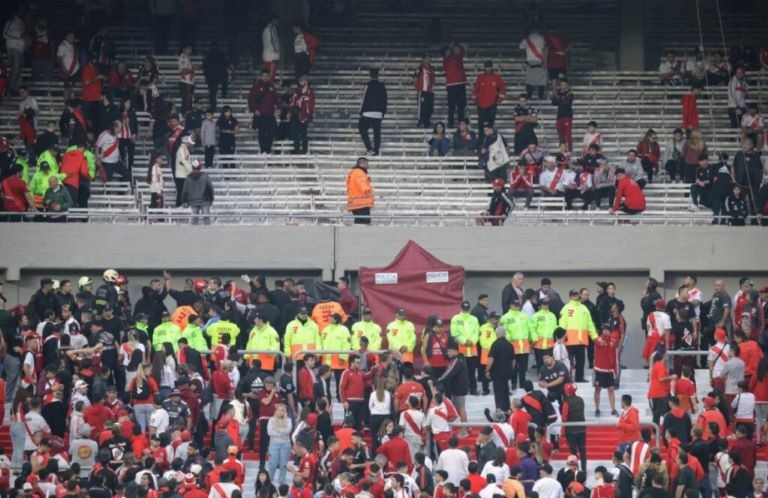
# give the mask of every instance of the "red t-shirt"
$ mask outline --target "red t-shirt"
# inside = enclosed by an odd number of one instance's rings
[[[650,380],[648,394],[647,393],[648,398],[657,398],[670,396],[671,390],[670,381],[661,381],[662,378],[669,376],[668,371],[664,360],[656,361],[653,365],[650,372]]]
[[[281,403],[280,396],[276,393],[272,398],[271,402],[268,405],[261,402],[268,397],[268,393],[264,390],[257,392],[257,398],[259,405],[259,418],[269,418],[274,415],[276,406]]]
[[[395,397],[398,403],[398,410],[401,411],[408,409],[408,399],[412,396],[416,397],[421,401],[426,395],[425,391],[422,385],[415,381],[407,381],[396,388]]]
[[[305,482],[313,482],[317,465],[317,460],[313,454],[308,452],[300,459],[299,468],[299,472],[303,474],[304,472],[308,471],[308,479],[305,479]]]
[[[487,480],[479,474],[470,474],[466,477],[470,482],[470,492],[473,494],[479,494],[482,489],[487,485]]]
[[[696,388],[694,383],[690,379],[682,378],[675,383],[675,393],[680,402],[679,406],[682,411],[687,412],[692,411],[691,397],[696,395]]]
[[[97,102],[101,99],[102,93],[101,82],[98,78],[98,68],[93,64],[88,64],[83,67],[81,76],[82,88],[82,100],[86,102]],[[85,82],[90,81],[90,84]]]
[[[4,211],[17,212],[25,212],[27,209],[27,204],[26,195],[28,192],[28,185],[19,177],[15,175],[7,178],[2,182],[2,203]]]
[[[83,415],[84,421],[87,423],[97,431],[100,432],[104,429],[104,426],[107,421],[114,421],[114,415],[112,411],[101,403],[96,403],[84,410]]]
[[[545,35],[545,41],[548,49],[547,58],[547,67],[550,69],[562,69],[566,68],[566,59],[564,53],[567,47],[567,43],[562,36],[556,33],[550,32]],[[563,54],[558,54],[559,51]]]

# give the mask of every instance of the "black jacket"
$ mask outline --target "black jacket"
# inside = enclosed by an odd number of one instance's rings
[[[471,309],[471,314],[478,319],[479,325],[483,325],[488,322],[488,318],[489,314],[488,309],[479,303],[478,303]]]
[[[584,400],[577,395],[564,398],[564,404],[568,404],[568,414],[567,419],[563,419],[563,422],[585,422],[585,413]],[[565,431],[566,433],[566,437],[579,434],[582,434],[586,432],[586,427],[566,427]]]
[[[365,112],[379,112],[385,115],[387,110],[387,92],[384,84],[376,80],[371,80],[365,86],[361,102],[360,113],[361,117]]]
[[[469,385],[468,372],[464,355],[458,355],[450,362],[445,372],[439,381],[447,396],[466,396],[469,392]]]
[[[517,301],[521,303],[522,296],[519,296],[510,283],[505,286],[502,291],[502,313],[506,313],[509,309],[510,305],[513,301]],[[520,293],[522,294],[522,289]]]
[[[29,303],[28,307],[34,314],[34,316],[30,318],[34,318],[38,321],[42,321],[44,318],[44,312],[49,309],[54,311],[58,316],[60,313],[60,305],[53,290],[47,294],[45,294],[39,289],[32,297]]]
[[[759,186],[762,175],[762,167],[759,153],[755,152],[746,155],[742,150],[735,154],[733,164],[733,170],[735,183],[739,185],[743,188],[752,188],[756,190]]]

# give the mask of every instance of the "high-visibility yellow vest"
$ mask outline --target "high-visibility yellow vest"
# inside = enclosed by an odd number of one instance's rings
[[[511,309],[501,317],[500,323],[505,329],[507,339],[512,344],[516,354],[525,354],[530,352],[529,316],[521,311]]]
[[[477,350],[476,346],[479,338],[480,330],[479,322],[477,318],[468,312],[463,311],[452,317],[450,324],[450,333],[459,345],[459,352],[467,357],[477,356]],[[468,341],[472,343],[470,346],[466,344]]]
[[[549,309],[541,309],[532,316],[530,320],[531,338],[534,343],[534,348],[539,349],[548,349],[554,347],[554,332],[558,325],[556,316]]]
[[[394,320],[387,325],[387,337],[389,349],[399,351],[403,346],[407,349],[403,356],[403,361],[413,363],[414,359],[413,353],[416,343],[416,338],[415,327],[413,323],[407,320]]]
[[[488,355],[491,347],[498,337],[496,331],[496,327],[489,322],[488,322],[480,327],[479,334],[480,356],[480,365],[487,365],[489,356]]]
[[[588,345],[590,337],[593,340],[597,338],[597,333],[588,308],[580,302],[576,300],[570,300],[561,310],[559,324],[566,332],[566,338],[565,342],[566,346],[577,345]]]
[[[264,350],[280,352],[280,342],[278,333],[269,323],[265,323],[262,327],[255,326],[251,329],[246,346],[246,350]],[[246,360],[250,361],[254,359],[259,359],[262,369],[266,371],[273,371],[275,368],[276,355],[264,354],[254,355],[246,355]]]
[[[315,350],[322,349],[322,341],[317,324],[313,321],[308,319],[303,325],[298,319],[294,319],[286,327],[284,338],[284,353],[292,359],[295,353],[302,350]],[[298,359],[304,359],[302,353]]]
[[[350,333],[348,328],[344,325],[331,323],[321,333],[323,349],[334,350],[350,350]],[[328,354],[324,356],[324,364],[329,365],[332,369],[337,370],[346,368],[348,364],[348,354]]]

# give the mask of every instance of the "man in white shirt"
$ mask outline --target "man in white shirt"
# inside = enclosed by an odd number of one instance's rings
[[[564,498],[564,493],[561,484],[555,479],[551,477],[553,470],[549,464],[545,464],[540,467],[539,472],[540,477],[534,484],[532,490],[538,493],[539,498]]]
[[[64,83],[64,101],[69,101],[71,94],[71,88],[73,83],[76,79],[81,66],[75,46],[76,41],[74,32],[70,31],[64,38],[57,48],[56,56],[59,66],[59,73]]]
[[[696,287],[697,283],[697,278],[694,276],[689,274],[684,277],[683,284],[687,287],[689,291],[689,295],[688,300],[695,308],[697,318],[701,317],[700,316],[700,307],[702,300],[702,294],[700,290]]]
[[[527,98],[531,99],[536,91],[539,99],[543,99],[547,81],[547,75],[545,66],[545,62],[547,57],[547,47],[545,39],[538,31],[534,30],[522,39],[518,47],[526,53],[526,64],[525,83]]]
[[[131,175],[122,163],[119,147],[119,137],[122,127],[121,121],[115,120],[110,128],[102,132],[98,137],[95,145],[98,151],[98,161],[104,168],[106,175],[107,181],[111,181],[116,172],[123,181],[131,181]]]
[[[415,460],[415,456],[423,444],[423,430],[424,422],[426,417],[419,407],[421,401],[414,396],[408,398],[409,408],[400,413],[399,424],[403,429],[404,438],[408,443],[412,460]]]
[[[482,490],[478,493],[481,498],[492,498],[496,495],[500,494],[504,494],[500,486],[496,482],[496,478],[492,473],[487,476],[482,476],[486,478],[487,484]]]
[[[469,459],[466,453],[462,450],[458,449],[459,440],[456,436],[449,438],[448,445],[448,449],[442,451],[439,456],[436,466],[436,470],[444,470],[448,473],[448,477],[447,481],[458,487],[462,479],[465,479],[468,474]]]
[[[209,498],[231,498],[234,491],[242,492],[241,488],[234,483],[235,476],[235,472],[231,470],[228,470],[221,473],[219,482],[210,487]]]
[[[625,170],[627,175],[629,175],[642,189],[647,183],[647,174],[643,168],[641,161],[637,159],[637,153],[634,149],[630,149],[627,153],[626,160],[617,165],[617,169],[621,168]]]
[[[684,65],[683,61],[677,60],[675,51],[668,51],[664,60],[662,60],[659,66],[659,75],[661,79],[661,84],[666,85],[679,85],[683,83],[683,75]]]
[[[710,379],[716,379],[720,378],[722,370],[729,358],[729,352],[730,346],[728,342],[727,332],[721,328],[716,328],[714,334],[716,343],[711,347],[707,358],[707,362],[710,373]]]
[[[168,429],[170,422],[170,416],[163,406],[162,401],[159,395],[155,395],[154,404],[155,409],[150,416],[149,423],[149,430],[150,436],[156,434],[162,434]]]
[[[448,420],[448,410],[444,402],[442,393],[436,393],[433,399],[434,406],[429,409],[423,423],[423,427],[427,429],[430,433],[434,442],[440,449],[444,448],[445,444],[450,436],[451,430]]]
[[[747,105],[747,112],[741,117],[741,127],[742,139],[749,138],[755,145],[755,150],[763,149],[764,125],[757,103],[752,102]]]
[[[174,180],[176,188],[177,201],[175,205],[179,206],[185,180],[193,170],[190,149],[196,144],[191,135],[184,135],[181,140],[181,145],[176,152],[176,155],[174,159],[175,171]]]
[[[25,46],[25,42],[24,38],[26,29],[25,24],[22,18],[24,15],[24,4],[22,3],[18,8],[16,14],[6,22],[3,31],[3,36],[5,40],[8,59],[11,70],[8,85],[10,92],[14,95],[19,89],[19,85],[21,74],[21,68],[22,58]]]
[[[29,411],[25,414],[24,425],[25,432],[24,451],[33,451],[37,450],[38,444],[44,433],[50,433],[50,428],[45,420],[40,413],[40,400],[36,398],[31,398],[29,402]]]
[[[273,14],[271,21],[265,27],[262,32],[262,42],[263,48],[262,55],[262,59],[269,72],[270,81],[274,82],[280,58],[280,42],[278,30],[279,22],[279,18]]]
[[[654,304],[656,310],[648,314],[646,325],[647,334],[645,346],[643,352],[643,357],[648,361],[655,350],[657,344],[661,343],[671,332],[671,317],[664,311],[666,304],[663,299],[659,299]]]
[[[739,66],[733,76],[730,80],[728,86],[728,111],[731,122],[732,128],[740,128],[741,124],[741,119],[746,109],[746,102],[748,91],[748,86],[745,77],[745,67]]]

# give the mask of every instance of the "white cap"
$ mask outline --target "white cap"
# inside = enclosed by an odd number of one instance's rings
[[[553,156],[545,156],[544,161],[547,162],[556,162],[556,158]]]
[[[88,385],[85,381],[81,380],[78,380],[74,385],[74,389],[87,388],[88,386]]]
[[[194,145],[195,143],[193,137],[189,135],[185,135],[187,136],[182,137],[182,143],[188,143]]]

